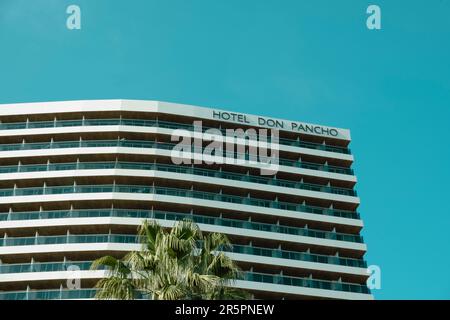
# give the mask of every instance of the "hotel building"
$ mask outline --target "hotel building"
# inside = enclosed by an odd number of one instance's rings
[[[232,285],[248,290],[257,299],[374,299],[365,283],[368,277],[364,255],[367,249],[360,234],[363,223],[357,210],[360,202],[355,190],[356,178],[351,167],[354,160],[349,148],[350,134],[348,130],[207,108],[153,101],[111,100],[0,104],[0,299],[88,299],[94,296],[96,282],[106,274],[104,270],[89,271],[91,261],[106,254],[120,257],[129,251],[141,249],[135,232],[144,219],[156,219],[162,226],[171,227],[178,220],[189,218],[197,222],[203,232],[218,232],[227,234],[234,246],[226,252],[244,270],[244,276]],[[218,133],[237,128],[247,129],[278,128],[279,139],[272,143],[279,152],[279,165],[275,174],[261,175],[264,163],[255,161],[208,164],[202,162],[202,148],[207,145],[205,129],[219,129]],[[194,136],[204,139],[201,147],[185,153],[182,157],[199,160],[194,165],[174,163],[172,135],[183,128],[181,135],[194,135],[193,121],[201,121],[203,128]],[[255,135],[247,139],[234,138],[226,141],[237,146],[257,144],[259,137]],[[81,289],[67,289],[67,281],[75,275],[70,265],[81,269],[75,274],[81,281]],[[239,157],[237,153],[225,154],[224,158]]]

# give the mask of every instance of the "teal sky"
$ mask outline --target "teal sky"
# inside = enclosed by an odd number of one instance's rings
[[[413,1],[311,0],[70,0],[0,0],[0,103],[115,98],[160,100],[221,108],[351,129],[353,141],[351,147],[355,156],[355,170],[359,180],[357,187],[362,203],[359,210],[365,223],[364,237],[368,247],[367,262],[379,265],[382,271],[382,289],[374,292],[377,299],[450,299],[450,207],[449,203],[450,157],[450,0]],[[82,31],[69,31],[66,27],[66,9],[69,4],[80,5],[82,13]],[[366,28],[366,9],[369,4],[378,4],[382,11],[382,31],[371,31]]]

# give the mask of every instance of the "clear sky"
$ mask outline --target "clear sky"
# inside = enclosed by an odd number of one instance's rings
[[[360,212],[365,223],[364,237],[368,247],[367,262],[379,265],[382,271],[382,289],[374,292],[378,299],[450,298],[450,207],[449,202],[450,128],[450,0],[413,1],[313,0],[64,0],[0,0],[0,103],[111,98],[150,99],[214,107],[352,129],[352,146],[356,161],[354,166],[358,179],[357,190],[361,198]],[[82,14],[82,29],[70,31],[66,27],[66,9],[69,4],[79,4]],[[382,13],[382,30],[368,30],[366,26],[366,9],[370,3],[379,5]]]

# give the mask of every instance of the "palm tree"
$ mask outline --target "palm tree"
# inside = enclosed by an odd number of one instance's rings
[[[125,257],[120,260],[110,256],[106,256],[98,259],[93,262],[91,269],[97,269],[104,266],[109,272],[108,277],[101,279],[95,286],[99,289],[95,297],[99,299],[134,299],[141,293],[148,295],[151,299],[160,300],[199,299],[249,299],[249,294],[242,290],[230,287],[234,280],[240,278],[241,272],[237,266],[222,250],[229,248],[232,244],[224,234],[215,233],[203,234],[195,223],[189,220],[178,221],[170,231],[160,226],[157,222],[145,220],[138,230],[138,234],[142,244],[141,250],[128,253]]]

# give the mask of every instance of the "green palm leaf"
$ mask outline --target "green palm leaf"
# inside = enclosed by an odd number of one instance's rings
[[[100,289],[97,293],[96,298],[101,299],[135,299],[138,291],[148,294],[152,299],[174,300],[183,299],[246,299],[250,296],[242,290],[230,287],[235,279],[239,278],[241,269],[221,250],[230,247],[230,241],[225,235],[218,233],[203,234],[196,223],[190,220],[179,221],[169,230],[162,227],[155,221],[144,220],[138,231],[142,245],[142,250],[128,253],[121,260],[110,256],[101,257],[93,262],[91,269],[97,269],[104,268],[109,271],[108,277],[101,279],[95,286]]]

